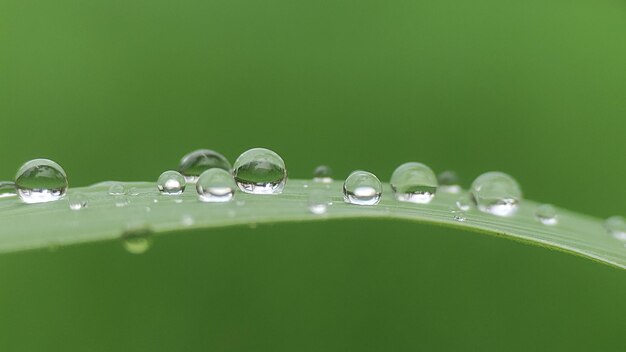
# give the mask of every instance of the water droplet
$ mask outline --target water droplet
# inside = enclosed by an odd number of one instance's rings
[[[128,192],[129,195],[132,196],[137,196],[141,194],[141,192],[139,188],[135,187],[132,187]]]
[[[126,227],[122,236],[123,244],[123,248],[130,253],[135,254],[143,254],[150,248],[152,243],[151,239],[152,231],[147,225],[139,223],[140,224],[133,224]]]
[[[17,191],[15,185],[15,183],[10,181],[0,181],[0,198],[10,197],[15,196],[17,195]]]
[[[255,148],[247,151],[240,155],[235,162],[233,175],[238,186],[244,193],[261,194],[277,194],[282,192],[286,183],[287,177],[287,172],[283,159],[276,153],[270,150],[263,148]]]
[[[205,171],[214,168],[222,169],[230,173],[231,169],[231,163],[221,154],[212,150],[205,149],[201,149],[192,152],[186,155],[181,159],[178,170],[185,178],[188,183],[195,183],[200,175]]]
[[[466,222],[467,220],[467,218],[464,212],[460,211],[452,211],[453,217],[454,220],[458,222]]]
[[[80,210],[86,208],[88,205],[88,199],[86,195],[82,193],[74,193],[69,195],[69,199],[68,200],[70,209],[75,210]]]
[[[186,181],[182,174],[176,171],[170,170],[162,173],[158,179],[157,183],[157,187],[159,191],[162,195],[179,195],[183,193],[186,187]]]
[[[117,196],[126,194],[126,188],[124,184],[118,182],[114,182],[109,188],[108,193],[110,195]]]
[[[488,213],[499,216],[509,216],[514,214],[517,210],[522,197],[522,193],[517,181],[507,174],[499,172],[488,172],[481,175],[472,183],[471,192],[473,199],[479,210]]]
[[[459,184],[459,180],[457,174],[453,171],[447,171],[440,173],[437,178],[439,185],[439,190],[445,193],[457,194],[461,192],[461,187]]]
[[[466,211],[470,210],[471,206],[471,202],[469,198],[464,196],[457,199],[457,201],[455,203],[456,207],[460,210],[462,211]]]
[[[198,179],[196,184],[196,188],[200,202],[227,202],[233,199],[235,188],[235,184],[232,175],[228,172],[224,170],[216,168],[212,168],[202,173]]]
[[[313,172],[313,178],[314,182],[325,183],[330,183],[333,181],[332,176],[332,170],[329,166],[323,165],[319,165],[321,166],[316,167],[314,171]]]
[[[315,190],[310,192],[308,202],[308,208],[311,213],[318,215],[324,214],[327,212],[328,204],[328,200],[324,192]]]
[[[130,204],[130,200],[129,199],[126,195],[116,195],[115,197],[114,195],[115,206],[119,208],[125,207],[129,205]]]
[[[378,178],[372,173],[365,171],[358,170],[351,173],[346,179],[343,185],[344,200],[348,203],[359,205],[375,205],[379,203],[382,193],[382,185]]]
[[[623,217],[619,216],[612,216],[605,221],[605,227],[609,233],[616,239],[626,242],[626,221]]]
[[[194,218],[190,215],[183,215],[183,217],[181,219],[181,223],[185,226],[193,226],[195,222]]]
[[[421,163],[413,162],[409,162],[399,166],[393,173],[390,180],[390,184],[397,200],[401,201],[425,204],[430,202],[434,197],[438,186],[437,179],[433,171],[427,166]]]
[[[543,204],[538,207],[535,211],[535,215],[538,221],[545,225],[554,225],[558,222],[556,209],[552,205],[548,204]]]
[[[65,196],[68,187],[68,183],[66,174],[62,167],[53,161],[45,159],[35,159],[24,164],[18,171],[16,176],[15,185],[19,196],[24,203],[41,203],[59,200]]]

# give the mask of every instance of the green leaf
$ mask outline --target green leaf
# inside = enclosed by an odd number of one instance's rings
[[[132,192],[126,196],[112,196],[107,193],[111,182],[69,190],[68,197],[80,192],[89,198],[88,206],[81,210],[71,210],[67,199],[50,203],[30,205],[20,203],[16,198],[0,199],[0,252],[6,252],[115,239],[137,232],[164,233],[196,228],[210,229],[231,226],[253,226],[268,223],[318,221],[353,218],[373,218],[402,220],[429,223],[498,236],[575,254],[621,268],[626,269],[626,248],[606,232],[600,219],[557,208],[558,225],[544,225],[535,218],[536,202],[524,200],[515,216],[505,218],[483,213],[474,208],[463,213],[464,221],[455,218],[455,201],[468,193],[454,194],[439,192],[431,203],[425,205],[399,202],[394,199],[389,186],[385,184],[381,203],[375,206],[360,206],[343,203],[342,182],[324,184],[301,180],[290,180],[281,195],[252,195],[238,192],[234,201],[227,203],[203,203],[198,201],[195,190],[190,188],[181,196],[165,196],[158,194],[155,183],[127,183],[125,187]],[[325,214],[317,215],[308,211],[309,196],[314,189],[332,202]],[[415,236],[424,235],[416,230]]]

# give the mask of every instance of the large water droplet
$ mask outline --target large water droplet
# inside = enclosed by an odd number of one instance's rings
[[[314,190],[309,193],[308,206],[309,211],[314,214],[319,215],[325,214],[327,210],[328,206],[328,200],[325,193],[319,190]]]
[[[554,225],[558,223],[556,210],[553,205],[547,204],[539,205],[535,211],[536,219],[540,222],[545,225]]]
[[[179,195],[183,193],[186,187],[186,181],[182,174],[176,171],[170,170],[162,173],[158,179],[157,183],[157,187],[160,193],[164,195]]]
[[[409,162],[399,166],[393,173],[390,180],[390,184],[397,200],[407,202],[419,203],[423,204],[428,203],[434,198],[438,184],[437,179],[433,171],[427,166],[421,163],[413,162]]]
[[[507,174],[499,172],[488,172],[481,175],[472,183],[471,192],[473,199],[479,210],[488,213],[499,216],[509,216],[513,214],[517,211],[520,202],[522,198],[522,193],[517,181]]]
[[[317,167],[316,167],[313,173],[313,180],[314,182],[323,183],[330,183],[333,181],[332,176],[332,169],[329,167],[325,165],[321,165]]]
[[[612,216],[605,221],[605,227],[609,233],[615,238],[621,241],[626,242],[626,221],[623,217],[619,216]]]
[[[457,194],[461,192],[461,188],[457,174],[453,171],[448,171],[441,172],[437,177],[439,185],[439,189],[441,192],[448,193]]]
[[[117,182],[116,182],[112,184],[111,185],[108,190],[108,194],[111,195],[116,196],[125,195],[127,191],[125,185],[121,183]]]
[[[0,181],[0,198],[2,198],[16,196],[17,194],[15,183],[10,181]]]
[[[190,183],[196,182],[199,176],[205,171],[214,168],[221,169],[230,172],[231,170],[231,163],[221,154],[212,150],[205,149],[201,149],[192,152],[186,155],[181,159],[178,170],[186,179]]]
[[[152,231],[147,225],[143,224],[133,224],[126,227],[122,236],[123,246],[125,250],[132,254],[143,254],[150,248],[152,243],[151,239]]]
[[[202,173],[198,179],[196,184],[196,188],[198,195],[200,201],[207,202],[227,202],[233,199],[236,186],[232,176],[229,172],[217,168],[213,168]]]
[[[378,178],[372,173],[365,171],[358,170],[351,173],[346,179],[343,185],[344,200],[348,203],[359,205],[375,205],[379,203],[382,193],[382,185]]]
[[[270,150],[263,148],[255,148],[247,151],[240,155],[235,162],[233,174],[236,182],[238,186],[243,192],[255,194],[277,194],[282,192],[285,186],[287,178],[287,172],[283,159],[276,153]]]
[[[65,195],[68,187],[68,183],[66,174],[62,167],[53,161],[45,159],[35,159],[24,164],[18,171],[16,176],[15,185],[19,196],[24,203],[41,203],[59,200]]]
[[[70,209],[75,210],[80,210],[86,208],[88,205],[88,199],[86,195],[82,193],[73,193],[69,195],[69,197],[68,201]]]

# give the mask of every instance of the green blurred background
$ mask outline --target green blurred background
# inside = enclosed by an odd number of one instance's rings
[[[344,178],[352,169],[366,169],[386,180],[397,164],[412,160],[425,162],[438,171],[454,169],[467,187],[476,175],[493,169],[508,172],[519,180],[527,197],[601,217],[625,213],[626,105],[626,2],[619,0],[330,1],[158,1],[0,0],[0,179],[11,179],[21,163],[36,157],[51,158],[64,166],[74,187],[106,180],[149,181],[176,165],[182,154],[201,147],[219,150],[232,160],[247,148],[262,146],[275,150],[284,157],[291,177],[308,178],[316,164],[331,164],[337,178]],[[626,306],[626,273],[572,256],[467,232],[399,222],[345,221],[190,232],[159,237],[150,252],[137,257],[125,253],[117,242],[0,256],[0,351],[351,351],[478,350],[482,351],[581,350],[622,351]]]

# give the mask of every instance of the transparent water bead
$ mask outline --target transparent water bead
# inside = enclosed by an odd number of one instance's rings
[[[132,254],[143,254],[151,247],[152,243],[151,237],[152,231],[148,226],[144,224],[139,223],[137,224],[132,224],[126,227],[122,236],[123,246],[126,251]]]
[[[552,205],[548,204],[543,204],[538,207],[535,211],[535,216],[538,221],[545,225],[556,225],[558,222],[556,209]]]
[[[236,186],[231,174],[223,169],[213,168],[202,173],[198,179],[196,184],[196,188],[200,202],[227,202],[232,200],[234,196]]]
[[[454,171],[448,171],[441,172],[437,177],[439,185],[439,189],[441,192],[448,193],[456,194],[460,193],[462,189],[459,183],[459,179],[457,175]]]
[[[375,205],[379,203],[382,193],[382,185],[378,178],[372,173],[365,171],[358,170],[351,173],[344,182],[343,187],[344,199],[346,203],[358,205]]]
[[[10,181],[0,181],[0,198],[2,198],[16,196],[17,194],[15,183]]]
[[[110,186],[108,190],[108,194],[111,195],[116,196],[125,195],[127,191],[125,185],[121,183],[117,182],[115,182]]]
[[[42,203],[56,201],[64,197],[67,191],[68,183],[66,174],[62,167],[53,161],[46,159],[35,159],[24,164],[18,171],[16,176],[15,185],[18,194],[24,203]]]
[[[215,168],[221,169],[230,172],[231,170],[231,164],[223,155],[215,151],[207,149],[200,149],[187,154],[181,159],[178,170],[185,178],[187,182],[194,183],[203,172],[210,169]]]
[[[114,202],[116,207],[119,208],[125,207],[129,205],[130,205],[130,201],[127,195],[117,195],[115,196],[114,197]]]
[[[401,201],[425,204],[430,202],[434,198],[438,185],[437,179],[433,171],[427,166],[421,163],[413,162],[409,162],[399,166],[393,173],[390,180],[390,185],[394,193],[397,200]]]
[[[287,172],[283,159],[276,153],[270,150],[263,148],[255,148],[247,151],[240,155],[235,162],[233,174],[237,185],[243,192],[254,194],[277,194],[282,193],[286,183],[287,177]]]
[[[612,216],[606,220],[604,225],[606,229],[609,233],[611,235],[616,239],[621,241],[626,242],[626,221],[623,217],[619,216]]]
[[[470,210],[471,206],[471,202],[469,198],[464,196],[461,196],[455,203],[456,207],[460,210],[462,211],[466,211]]]
[[[80,210],[86,208],[88,205],[88,199],[86,195],[82,193],[72,193],[74,194],[70,194],[68,200],[69,206],[71,210]]]
[[[332,169],[329,167],[325,165],[319,165],[321,166],[316,167],[314,171],[313,172],[313,180],[314,182],[323,183],[330,183],[333,181],[332,176]]]
[[[319,190],[315,190],[310,192],[308,202],[308,208],[310,212],[317,215],[321,215],[326,213],[329,203],[325,193]]]
[[[186,181],[182,174],[176,171],[170,170],[162,173],[159,177],[157,183],[157,187],[159,191],[162,195],[179,195],[183,193],[186,187]]]
[[[473,199],[479,210],[488,213],[499,216],[512,216],[517,210],[522,197],[521,189],[517,181],[507,174],[500,172],[488,172],[481,175],[472,183],[471,192]]]
[[[464,212],[463,211],[459,211],[456,210],[452,211],[453,219],[458,222],[466,222],[467,220],[467,218]]]

